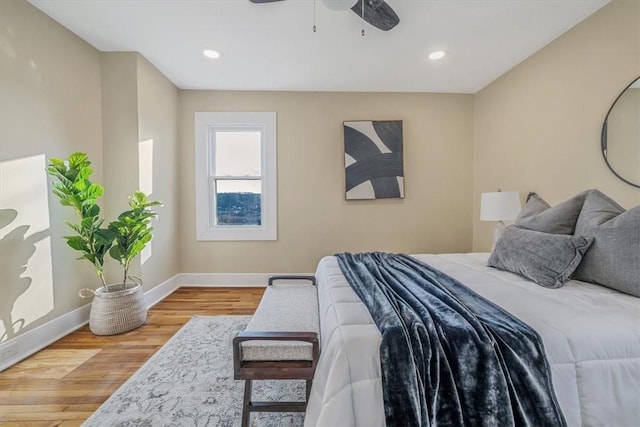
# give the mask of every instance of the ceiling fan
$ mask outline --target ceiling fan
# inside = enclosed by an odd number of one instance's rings
[[[334,10],[345,10],[350,9],[365,21],[371,25],[383,31],[388,31],[394,28],[400,21],[398,16],[388,3],[384,0],[321,0],[327,7]],[[285,0],[250,0],[250,2],[259,4],[264,3],[268,3]]]

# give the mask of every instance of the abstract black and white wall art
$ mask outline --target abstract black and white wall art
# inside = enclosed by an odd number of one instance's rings
[[[344,123],[345,162],[346,176],[346,200],[389,198],[404,198],[403,147],[403,131],[401,119],[391,121],[349,121]]]

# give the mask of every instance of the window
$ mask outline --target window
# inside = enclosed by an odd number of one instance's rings
[[[195,112],[196,169],[196,240],[277,240],[276,149],[276,116],[275,112],[251,113],[225,113]]]

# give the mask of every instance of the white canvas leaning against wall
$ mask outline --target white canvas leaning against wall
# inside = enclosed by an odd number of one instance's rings
[[[346,182],[346,200],[389,198],[404,198],[403,143],[403,129],[401,120],[392,120],[388,121],[344,121],[345,166]]]

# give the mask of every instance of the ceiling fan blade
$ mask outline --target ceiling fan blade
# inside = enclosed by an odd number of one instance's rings
[[[398,16],[392,8],[384,1],[376,0],[358,0],[357,4],[350,9],[361,18],[362,16],[362,5],[364,1],[364,20],[373,26],[383,31],[388,31],[394,28],[400,21]]]
[[[258,4],[264,3],[268,3],[280,1],[284,1],[282,0],[249,0],[250,2]]]

